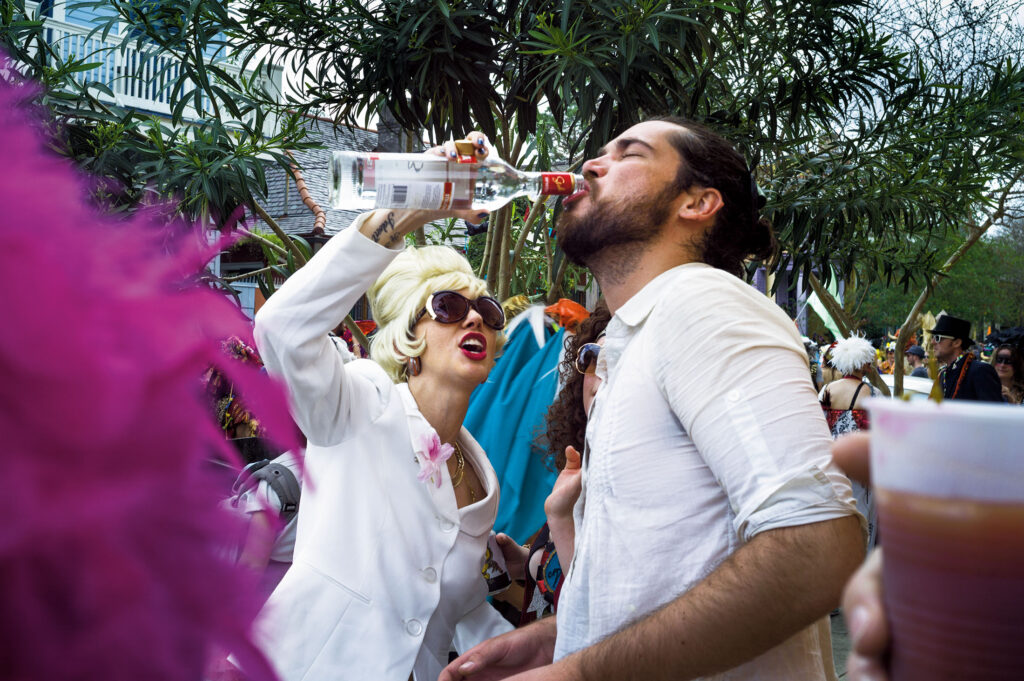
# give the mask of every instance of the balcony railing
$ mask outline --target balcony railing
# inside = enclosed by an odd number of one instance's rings
[[[98,64],[96,68],[76,73],[74,77],[79,84],[94,82],[103,83],[113,94],[113,99],[105,93],[99,94],[100,99],[122,107],[146,111],[167,116],[171,114],[171,91],[180,71],[180,65],[172,58],[138,49],[135,45],[126,45],[123,49],[119,35],[103,41],[98,33],[90,36],[92,27],[62,20],[59,13],[58,18],[46,17],[44,23],[47,41],[64,60],[71,57]],[[241,70],[228,59],[222,57],[215,60],[217,65],[232,76],[237,77]],[[190,104],[183,109],[183,117],[187,120],[196,120],[202,115]],[[268,86],[279,92],[279,72]],[[186,89],[178,93],[178,97],[189,97],[194,90]],[[205,98],[200,100],[202,109],[207,102]],[[30,12],[33,8],[32,3],[26,3]]]
[[[178,74],[180,68],[174,60],[138,50],[130,46],[122,52],[118,42],[101,40],[98,36],[87,37],[91,28],[52,19],[46,19],[47,41],[62,58],[66,59],[72,56],[90,62],[97,62],[101,65],[94,69],[77,73],[75,77],[80,84],[99,82],[107,86],[114,94],[113,102],[119,106],[145,110],[160,114],[171,115],[170,89]],[[186,117],[194,117],[196,112],[192,109],[186,113]],[[107,95],[100,95],[101,99],[111,99]]]

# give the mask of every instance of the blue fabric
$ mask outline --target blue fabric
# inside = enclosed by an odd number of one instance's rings
[[[545,465],[546,452],[542,440],[545,430],[544,416],[554,399],[558,384],[558,362],[564,334],[562,329],[555,333],[547,331],[544,346],[538,347],[535,335],[529,323],[523,323],[513,332],[487,381],[473,392],[464,425],[483,447],[496,471],[501,488],[500,503],[494,530],[506,533],[522,544],[546,522],[542,506],[558,474]]]

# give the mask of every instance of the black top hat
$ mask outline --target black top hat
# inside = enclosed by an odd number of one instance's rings
[[[930,330],[930,334],[947,336],[962,339],[964,349],[975,343],[970,334],[970,322],[966,320],[944,314],[938,317],[934,328]]]

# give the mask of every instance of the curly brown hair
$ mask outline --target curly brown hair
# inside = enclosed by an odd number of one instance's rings
[[[565,378],[565,383],[546,414],[547,461],[560,471],[566,463],[565,448],[570,445],[582,452],[588,416],[583,409],[583,376],[573,367],[579,350],[584,344],[594,342],[604,330],[611,318],[611,314],[602,298],[589,317],[581,323],[576,334],[566,336],[564,358],[559,367],[561,373]]]

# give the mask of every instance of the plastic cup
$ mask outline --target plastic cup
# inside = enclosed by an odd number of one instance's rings
[[[995,681],[1024,679],[1024,409],[1015,406],[965,402],[905,402],[898,400],[872,400],[869,405],[871,416],[871,469],[878,507],[880,539],[884,550],[884,600],[892,632],[890,670],[892,681]]]

